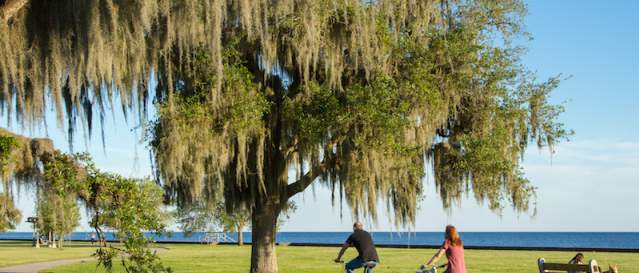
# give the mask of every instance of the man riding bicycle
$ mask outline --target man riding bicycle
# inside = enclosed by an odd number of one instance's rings
[[[365,267],[364,273],[372,273],[375,266],[380,262],[371,235],[367,232],[363,230],[363,224],[359,221],[354,223],[353,228],[353,233],[351,234],[343,245],[337,257],[334,261],[339,263],[342,262],[341,258],[344,253],[349,247],[354,246],[357,250],[359,255],[345,265],[345,271],[348,273],[355,273],[354,269]]]

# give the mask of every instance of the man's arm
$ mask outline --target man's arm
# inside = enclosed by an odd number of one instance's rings
[[[333,261],[337,262],[341,262],[341,258],[345,252],[350,246],[350,244],[348,243],[344,243],[341,248],[336,259]]]

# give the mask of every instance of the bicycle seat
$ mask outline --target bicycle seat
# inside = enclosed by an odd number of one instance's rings
[[[365,268],[372,268],[376,267],[377,263],[376,261],[369,261],[365,262],[361,265]]]

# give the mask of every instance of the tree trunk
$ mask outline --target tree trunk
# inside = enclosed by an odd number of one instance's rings
[[[56,240],[54,235],[52,231],[49,231],[49,238],[48,245],[49,243],[49,248],[56,248]]]
[[[252,214],[252,240],[251,273],[277,273],[278,271],[276,251],[275,247],[276,225],[277,219],[279,215],[280,209],[277,205],[267,202],[267,204],[263,204],[254,208]]]
[[[238,244],[239,246],[243,246],[244,245],[243,228],[243,223],[241,223],[237,225],[238,240]]]
[[[96,224],[94,227],[95,230],[98,237],[98,245],[102,247],[107,247],[104,231],[102,230],[100,226]]]

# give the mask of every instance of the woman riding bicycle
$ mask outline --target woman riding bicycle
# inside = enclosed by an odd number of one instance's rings
[[[441,247],[438,251],[428,262],[425,266],[433,266],[443,255],[445,253],[447,257],[448,261],[447,270],[443,273],[467,273],[465,265],[464,252],[463,242],[460,237],[455,227],[451,225],[446,226],[445,240]]]

